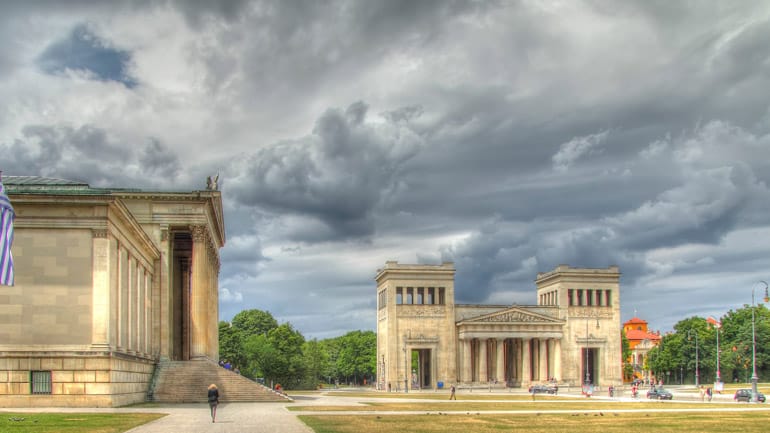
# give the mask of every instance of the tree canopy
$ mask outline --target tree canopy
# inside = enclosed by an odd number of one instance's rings
[[[306,341],[300,332],[294,329],[290,323],[279,324],[269,312],[254,309],[240,312],[230,322],[219,322],[220,359],[227,360],[239,368],[243,375],[252,379],[263,378],[266,384],[280,384],[284,389],[313,388],[322,383],[346,383],[357,384],[370,383],[376,374],[376,334],[371,331],[352,331],[342,336],[319,341],[315,340]]]
[[[741,308],[728,311],[721,319],[721,328],[710,325],[705,318],[694,316],[678,322],[674,327],[674,332],[664,335],[659,346],[651,350],[648,355],[649,368],[659,377],[667,377],[669,381],[679,380],[680,374],[685,381],[694,381],[696,370],[696,359],[700,383],[715,382],[718,367],[722,381],[731,382],[749,382],[753,372],[752,349],[756,346],[756,368],[759,381],[768,380],[770,375],[770,311],[764,305],[760,304],[755,306],[745,305]],[[719,338],[719,363],[717,366],[717,333]],[[752,344],[752,323],[754,324],[755,345]],[[755,317],[752,322],[752,311]]]

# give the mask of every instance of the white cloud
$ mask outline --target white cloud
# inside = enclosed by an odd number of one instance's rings
[[[607,130],[597,133],[579,137],[575,137],[568,142],[561,144],[558,152],[552,158],[554,170],[563,172],[568,170],[571,165],[581,158],[596,153],[601,152],[599,145],[605,141],[609,133]]]
[[[241,292],[237,291],[232,291],[224,287],[219,287],[219,298],[220,302],[225,303],[243,303],[243,296]]]

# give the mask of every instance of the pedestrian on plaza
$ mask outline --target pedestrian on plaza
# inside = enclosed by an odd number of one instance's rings
[[[450,400],[456,400],[456,394],[455,396],[456,390],[455,385],[452,385],[450,388]]]
[[[210,408],[210,412],[212,421],[213,424],[215,422],[216,414],[217,407],[219,402],[219,392],[215,384],[211,384],[208,388],[208,393],[207,397]]]
[[[699,389],[699,391],[702,403],[704,400],[705,402],[705,390],[702,384]]]
[[[711,386],[706,389],[706,394],[708,398],[708,401],[711,402],[712,400],[713,394]]]

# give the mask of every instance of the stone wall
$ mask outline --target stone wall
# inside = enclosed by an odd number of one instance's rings
[[[3,355],[0,359],[0,407],[111,407],[127,405],[145,401],[147,392],[155,365],[151,360],[141,359],[129,359],[107,354],[87,356],[67,355],[48,356],[13,356]],[[31,371],[51,371],[51,394],[31,394]]]

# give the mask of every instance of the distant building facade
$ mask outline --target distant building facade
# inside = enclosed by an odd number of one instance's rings
[[[401,392],[405,389],[432,388],[454,384],[524,387],[551,380],[564,384],[609,386],[622,384],[622,355],[621,350],[619,269],[615,265],[604,269],[573,268],[562,264],[550,272],[537,274],[536,282],[537,305],[455,305],[454,266],[451,262],[438,265],[412,265],[387,262],[384,268],[377,270],[377,371],[378,389]]]
[[[156,363],[160,360],[218,360],[218,293],[219,251],[225,241],[221,194],[211,182],[206,190],[181,192],[94,188],[84,183],[37,177],[7,176],[3,179],[16,212],[14,254],[16,281],[14,287],[2,287],[0,294],[0,406],[82,406],[101,407],[118,406],[144,401]]]
[[[648,352],[653,348],[658,346],[661,341],[661,336],[659,332],[650,332],[648,328],[648,322],[637,317],[633,317],[623,324],[623,331],[629,344],[629,349],[632,353],[630,361],[633,367],[633,377],[628,379],[651,380],[652,375],[648,368],[645,370]]]

